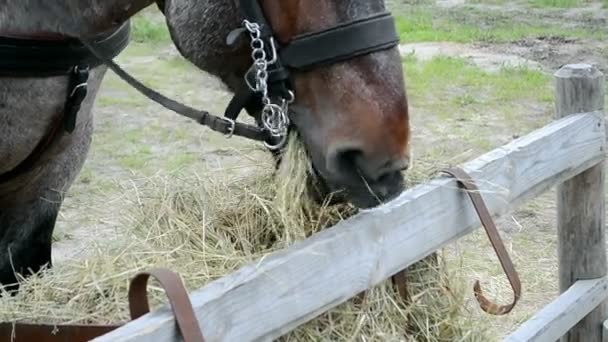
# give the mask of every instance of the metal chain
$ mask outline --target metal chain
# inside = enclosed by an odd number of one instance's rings
[[[253,72],[255,72],[255,85],[252,84],[247,76],[246,79],[247,83],[252,90],[261,94],[264,106],[261,117],[262,123],[274,138],[279,138],[280,142],[276,145],[266,147],[278,149],[282,147],[287,139],[288,129],[290,122],[288,116],[288,107],[295,99],[294,93],[290,93],[291,97],[288,99],[278,97],[279,103],[273,103],[268,93],[268,66],[277,62],[277,54],[276,47],[272,38],[270,48],[272,55],[269,57],[266,51],[266,47],[263,39],[261,39],[261,29],[259,24],[250,22],[245,19],[244,24],[250,34],[252,51],[251,56],[253,60]]]

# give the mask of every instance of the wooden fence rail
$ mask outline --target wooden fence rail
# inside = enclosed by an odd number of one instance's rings
[[[290,248],[270,255],[206,286],[190,296],[206,341],[267,341],[280,336],[390,277],[449,243],[479,228],[479,221],[466,195],[458,188],[455,179],[440,177],[406,191],[397,199],[376,209],[365,211]],[[490,211],[495,217],[506,213],[524,202],[602,162],[605,157],[606,139],[603,112],[591,112],[581,114],[569,115],[509,144],[488,153],[464,165],[464,169],[470,173],[478,184]],[[97,341],[179,341],[171,309],[164,308],[147,315],[95,340]],[[597,291],[597,284],[581,283],[580,287],[604,297],[606,291]],[[582,311],[572,318],[571,326],[594,308],[586,312]],[[599,302],[584,295],[582,302],[595,305]],[[546,321],[552,325],[564,323],[556,318]],[[576,305],[582,300],[574,300],[571,305]]]

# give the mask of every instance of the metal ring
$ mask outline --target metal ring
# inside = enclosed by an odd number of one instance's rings
[[[262,49],[257,49],[252,51],[252,58],[257,61],[258,60],[266,60],[266,52]]]
[[[270,150],[270,151],[275,152],[279,150],[285,146],[288,139],[288,135],[286,134],[285,134],[281,136],[281,139],[277,144],[273,145],[270,144],[266,141],[264,142],[264,146]]]
[[[289,96],[290,97],[284,100],[289,104],[293,103],[295,100],[295,95],[294,91],[290,90],[287,91],[287,92]]]
[[[253,50],[263,50],[264,48],[264,42],[260,39],[255,39],[251,41],[250,45]]]

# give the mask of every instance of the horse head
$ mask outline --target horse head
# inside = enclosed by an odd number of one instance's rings
[[[400,55],[395,46],[370,53],[360,54],[334,63],[307,68],[290,69],[290,80],[296,99],[289,109],[289,119],[305,145],[315,170],[328,192],[341,192],[345,199],[362,208],[371,207],[394,197],[404,189],[404,172],[410,164],[409,149],[410,133],[407,101]],[[226,37],[243,22],[242,1],[217,1],[169,0],[163,5],[173,40],[182,54],[200,68],[220,77],[226,85],[236,92],[242,87],[244,77],[252,64],[250,42],[247,38],[232,46],[226,44]],[[379,15],[386,10],[384,0],[285,0],[279,1],[261,0],[259,4],[279,46],[286,46],[302,35],[318,32]],[[259,119],[260,111],[252,114]],[[297,51],[303,55],[307,51]]]

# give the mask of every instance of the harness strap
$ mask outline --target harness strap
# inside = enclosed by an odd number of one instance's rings
[[[215,131],[229,136],[234,135],[258,141],[265,141],[269,136],[268,132],[258,127],[233,121],[222,117],[213,115],[207,111],[199,110],[178,102],[146,86],[132,76],[118,65],[110,58],[106,56],[94,46],[91,42],[83,41],[83,44],[88,47],[91,52],[123,80],[138,91],[143,95],[167,109],[186,117],[194,120],[200,124],[206,126]]]
[[[88,67],[75,67],[70,74],[70,78],[67,93],[67,97],[64,108],[52,119],[49,130],[46,133],[27,157],[13,169],[0,175],[0,184],[5,183],[32,170],[47,151],[59,141],[62,135],[62,128],[71,133],[75,128],[77,118],[77,114],[87,93]]]
[[[185,342],[205,342],[186,290],[179,276],[175,273],[166,269],[154,269],[154,270],[137,274],[131,281],[129,291],[129,303],[132,320],[136,319],[150,312],[147,296],[147,284],[150,277],[157,279],[166,293],[175,316],[177,325],[182,337]],[[0,341],[21,342],[85,342],[106,334],[124,325],[126,323],[102,325],[56,325],[13,323],[0,323]]]
[[[479,280],[474,283],[474,290],[475,296],[482,309],[486,312],[493,315],[504,315],[510,313],[520,299],[522,290],[521,282],[517,272],[505,247],[490,213],[477,186],[471,176],[461,168],[455,167],[444,171],[443,172],[448,174],[455,178],[467,192],[470,198],[495,252],[513,290],[514,298],[510,304],[504,305],[495,304],[484,296]]]
[[[39,38],[33,39],[0,37],[0,76],[17,77],[45,77],[70,75],[64,108],[54,116],[47,132],[28,156],[12,170],[0,175],[0,183],[6,183],[17,177],[30,172],[37,164],[45,153],[61,139],[63,130],[71,134],[75,129],[77,121],[77,115],[88,93],[87,84],[89,76],[89,69],[99,65],[104,62],[95,57],[88,49],[77,40],[68,38],[59,41]],[[130,26],[128,21],[118,29],[95,40],[92,45],[104,54],[113,57],[119,54],[128,44],[130,33]]]
[[[360,56],[392,48],[399,44],[399,37],[396,31],[394,19],[390,13],[382,13],[374,16],[346,23],[321,31],[297,36],[288,44],[282,48],[280,53],[281,59],[287,67],[300,70],[307,70],[324,65],[334,64]]]
[[[0,75],[15,77],[29,77],[62,76],[70,73],[75,65],[87,65],[91,68],[101,65],[102,61],[98,59],[79,41],[73,38],[66,38],[60,41],[55,40],[33,39],[2,37],[0,33]],[[114,57],[124,50],[129,43],[130,33],[130,26],[128,22],[115,31],[93,41],[94,47],[105,55]]]

